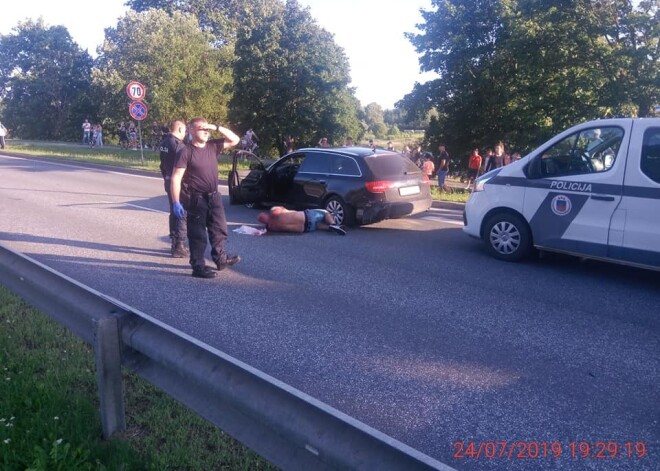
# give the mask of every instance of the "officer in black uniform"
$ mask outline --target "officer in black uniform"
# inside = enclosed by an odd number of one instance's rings
[[[173,201],[171,191],[171,177],[173,172],[176,154],[186,134],[186,126],[184,122],[179,120],[175,120],[170,123],[169,132],[159,144],[160,156],[160,168],[164,181],[164,187],[168,197],[170,207],[169,222],[169,230],[171,241],[171,256],[174,258],[183,258],[190,255],[185,243],[187,238],[186,221],[185,215],[181,218],[177,218],[173,211]]]
[[[173,211],[178,218],[182,218],[187,213],[187,228],[190,251],[190,263],[193,269],[191,276],[201,278],[214,278],[218,273],[206,264],[204,255],[207,245],[207,236],[211,246],[211,255],[218,271],[240,262],[240,257],[236,255],[228,255],[225,250],[225,243],[228,237],[227,225],[222,198],[218,190],[218,166],[217,157],[224,149],[238,144],[240,140],[236,134],[227,128],[210,124],[202,117],[192,119],[190,126],[192,144],[179,147],[177,153],[171,180],[172,184],[171,191],[173,203]],[[224,137],[220,139],[209,140],[210,132],[217,129]]]

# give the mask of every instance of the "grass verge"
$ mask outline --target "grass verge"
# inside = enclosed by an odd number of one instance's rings
[[[127,431],[109,441],[102,440],[93,350],[71,333],[0,286],[0,467],[4,471],[151,470],[272,470],[277,469],[242,445],[136,375],[124,373]]]

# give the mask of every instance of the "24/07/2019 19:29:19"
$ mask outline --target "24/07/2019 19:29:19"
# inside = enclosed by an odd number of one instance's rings
[[[478,442],[470,441],[466,442],[457,441],[452,444],[455,450],[453,457],[457,459],[529,459],[569,457],[573,459],[641,459],[647,456],[647,447],[643,441],[631,442],[599,441],[595,442],[581,441],[575,441],[569,442],[565,445],[558,441],[549,442],[541,441],[488,441]]]

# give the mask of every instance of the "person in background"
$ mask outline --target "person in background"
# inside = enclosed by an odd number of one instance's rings
[[[422,168],[423,162],[423,157],[422,146],[420,145],[416,145],[413,150],[411,154],[411,160],[420,168]]]
[[[168,197],[169,207],[169,233],[171,241],[171,246],[170,253],[173,258],[184,258],[190,254],[186,246],[187,234],[186,226],[187,222],[186,215],[178,219],[173,209],[173,200],[171,190],[171,178],[177,153],[180,147],[184,145],[182,142],[186,135],[186,123],[180,120],[173,120],[169,126],[168,133],[159,144],[160,160],[160,169],[164,182],[165,191]]]
[[[83,145],[91,143],[90,142],[90,140],[92,127],[88,120],[86,118],[82,124],[83,134],[83,139],[82,141]]]
[[[438,147],[439,152],[437,157],[438,161],[437,175],[438,179],[438,186],[441,191],[450,192],[450,188],[446,185],[446,177],[449,171],[450,161],[450,157],[444,145],[440,144]]]
[[[489,148],[486,148],[485,154],[483,158],[483,173],[486,173],[490,169],[492,165],[491,161],[493,157],[493,150],[491,147],[487,147]]]
[[[153,151],[159,152],[159,145],[163,138],[162,130],[162,126],[157,121],[152,122],[151,137],[151,141],[150,146]]]
[[[128,131],[124,123],[125,122],[121,122],[119,127],[118,130],[119,142],[121,150],[122,149],[128,149],[128,142],[129,144],[128,135]]]
[[[504,146],[502,142],[498,142],[494,149],[494,153],[490,157],[486,165],[485,172],[498,168],[504,167]]]
[[[96,136],[96,144],[99,148],[103,147],[103,129],[101,123],[97,124],[95,128]]]
[[[284,151],[285,149],[285,154],[292,153],[295,149],[295,140],[293,136],[289,135],[284,139],[283,145]]]
[[[394,146],[392,142],[390,140],[387,144],[387,149],[390,151],[394,151]]]
[[[128,132],[130,143],[131,149],[133,150],[137,150],[137,130],[134,123],[132,121],[129,125]]]
[[[351,136],[347,136],[345,140],[345,142],[344,146],[347,147],[353,147],[354,145],[354,141],[352,137]]]
[[[475,181],[478,176],[479,170],[481,167],[482,162],[482,158],[479,154],[479,148],[474,148],[469,158],[468,165],[468,180],[466,190],[471,188]]]
[[[422,170],[425,175],[430,179],[431,179],[433,174],[435,171],[435,166],[433,162],[433,157],[431,153],[427,151],[424,155],[424,161],[422,166]]]
[[[227,222],[221,195],[218,190],[218,156],[226,149],[237,145],[240,139],[234,132],[224,127],[209,124],[205,118],[197,117],[191,120],[189,130],[192,134],[192,141],[190,145],[180,146],[177,153],[171,180],[171,192],[173,203],[173,211],[179,220],[187,213],[187,230],[192,270],[192,276],[199,278],[214,278],[218,274],[205,263],[205,252],[209,241],[211,246],[211,256],[218,272],[239,263],[241,259],[238,255],[229,255],[225,250],[225,244],[228,238]],[[216,130],[222,134],[222,139],[210,140],[210,132]]]
[[[319,140],[318,145],[320,147],[325,148],[329,148],[330,146],[326,137],[323,137]]]
[[[0,121],[0,149],[5,149],[6,144],[5,139],[8,132],[8,130]]]
[[[98,130],[97,125],[93,125],[92,128],[92,133],[91,138],[89,142],[89,146],[92,147],[96,147],[98,139]]]

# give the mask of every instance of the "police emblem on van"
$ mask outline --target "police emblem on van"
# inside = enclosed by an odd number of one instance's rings
[[[570,213],[572,208],[572,204],[570,199],[564,195],[556,195],[551,201],[550,206],[551,204],[551,209],[553,213],[559,216],[564,216]]]

